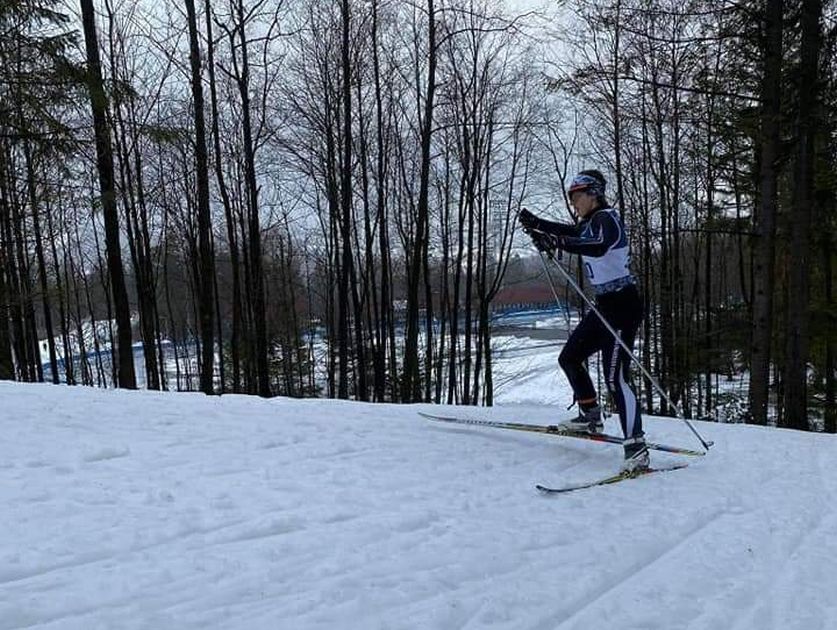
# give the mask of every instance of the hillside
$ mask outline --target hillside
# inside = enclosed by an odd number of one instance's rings
[[[836,437],[745,426],[697,424],[716,445],[708,457],[691,461],[688,469],[561,496],[543,497],[534,488],[535,482],[568,483],[596,478],[617,469],[621,455],[618,447],[532,434],[440,426],[415,414],[432,406],[367,405],[347,402],[128,392],[0,383],[0,502],[0,628],[73,629],[378,630],[527,629],[827,629],[836,627],[837,481],[831,467],[837,459]],[[555,421],[555,407],[509,406],[485,410],[467,409],[473,416],[534,422]],[[694,448],[693,437],[679,421],[652,418],[647,421],[649,438]],[[654,453],[654,462],[673,462],[679,458]]]

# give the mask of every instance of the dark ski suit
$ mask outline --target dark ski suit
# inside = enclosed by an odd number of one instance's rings
[[[558,237],[560,249],[581,256],[588,277],[596,293],[596,307],[607,321],[617,332],[627,347],[633,349],[635,338],[643,316],[642,304],[635,280],[629,269],[630,257],[629,246],[624,224],[614,208],[600,208],[574,226],[540,219],[537,226],[539,230]],[[583,362],[597,351],[601,351],[607,386],[614,397],[625,439],[643,436],[642,422],[638,401],[630,382],[630,358],[593,311],[589,311],[571,334],[559,358],[559,363],[570,381],[576,400],[588,400],[596,397],[596,391]]]

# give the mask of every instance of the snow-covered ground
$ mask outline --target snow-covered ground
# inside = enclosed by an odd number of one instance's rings
[[[310,630],[517,629],[837,629],[837,477],[832,473],[837,449],[836,437],[737,425],[698,424],[700,430],[717,444],[709,455],[683,470],[567,495],[544,497],[534,489],[535,482],[568,483],[595,478],[618,468],[619,447],[533,434],[444,426],[417,417],[416,411],[430,406],[385,406],[317,400],[302,401],[139,392],[0,383],[0,628]],[[558,412],[551,407],[518,405],[466,412],[483,417],[541,422],[554,420]],[[647,432],[657,441],[694,446],[690,433],[678,420],[650,419]],[[657,463],[675,461],[676,457],[654,454]]]

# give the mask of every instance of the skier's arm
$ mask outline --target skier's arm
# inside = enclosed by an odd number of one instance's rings
[[[527,232],[541,232],[557,236],[579,236],[579,229],[574,225],[550,221],[536,216],[524,208],[521,211],[519,216],[521,224]]]
[[[560,248],[570,253],[593,257],[600,257],[606,254],[619,240],[621,236],[621,228],[610,212],[597,212],[591,219],[591,230],[594,235],[589,237],[575,236],[564,236],[560,241]]]
[[[579,235],[579,231],[576,225],[550,221],[543,219],[539,219],[538,230],[552,235],[566,237],[576,237]]]

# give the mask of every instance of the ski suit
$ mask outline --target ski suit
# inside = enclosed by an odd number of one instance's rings
[[[624,225],[616,210],[610,207],[597,209],[576,225],[553,222],[540,219],[537,226],[540,231],[559,237],[559,246],[562,250],[580,255],[589,280],[595,292],[597,309],[618,334],[626,346],[632,350],[637,332],[643,317],[643,308],[636,281],[629,268],[630,258],[629,245]],[[588,311],[571,334],[559,358],[559,363],[569,379],[576,400],[596,399],[596,391],[583,362],[596,352],[601,351],[606,383],[615,401],[625,439],[643,436],[642,422],[638,401],[630,381],[630,358],[593,311]]]

